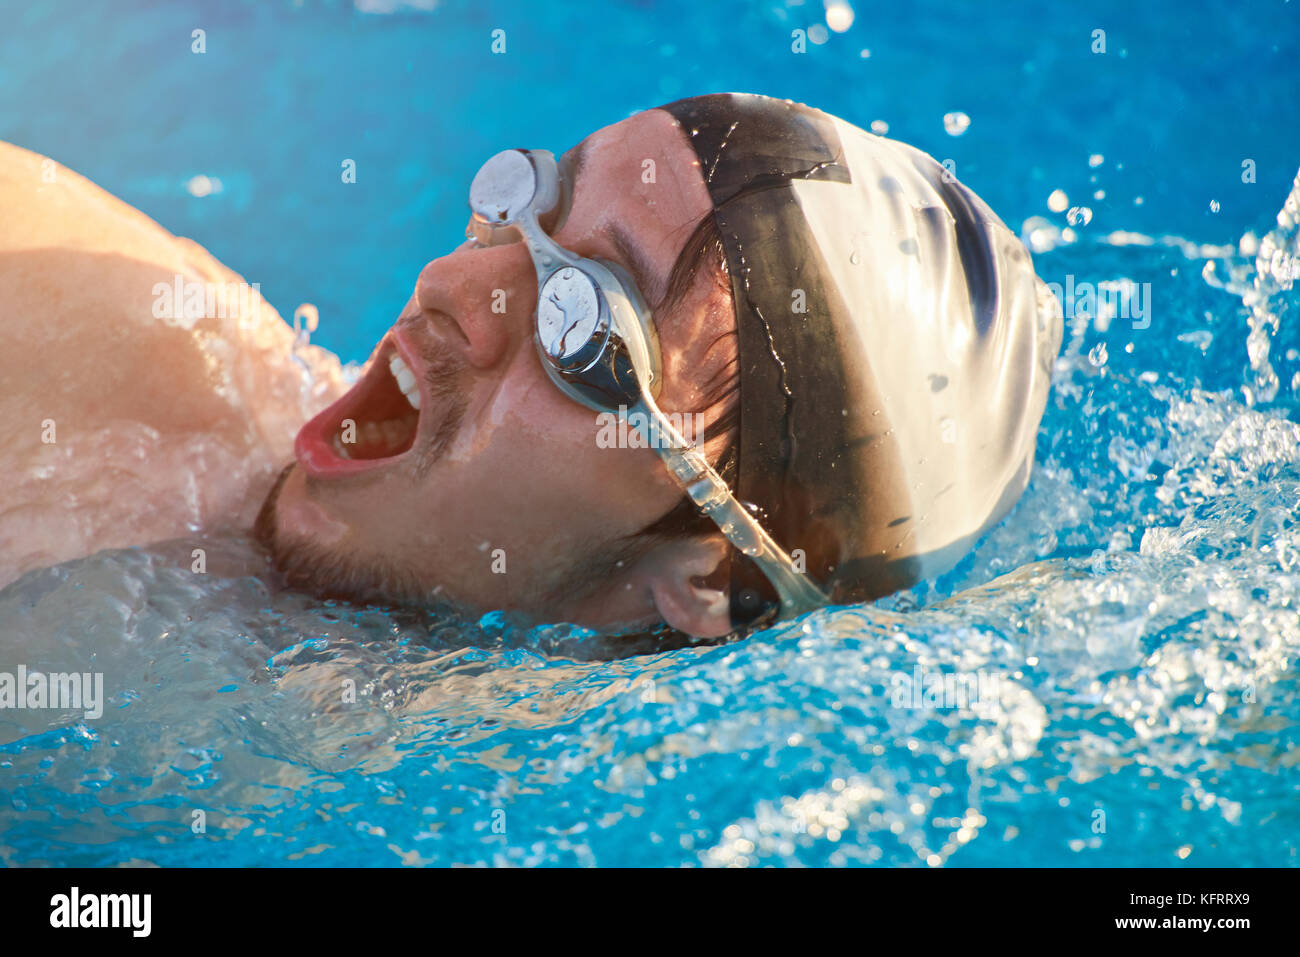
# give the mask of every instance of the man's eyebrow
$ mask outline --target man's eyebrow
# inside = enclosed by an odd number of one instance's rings
[[[651,307],[652,311],[658,309],[663,297],[662,284],[656,276],[654,266],[647,255],[621,223],[614,222],[610,228],[610,238],[624,265],[628,268],[638,289]]]
[[[610,239],[620,258],[621,262],[629,271],[637,287],[653,310],[657,309],[663,296],[663,283],[658,280],[653,262],[645,252],[636,242],[633,236],[621,223],[615,222],[610,226]],[[570,187],[576,195],[578,182],[585,164],[589,140],[585,139],[563,155],[570,179]]]
[[[571,180],[570,186],[576,188],[576,182],[585,164],[588,140],[584,139],[578,144],[563,155],[562,160],[566,163]]]

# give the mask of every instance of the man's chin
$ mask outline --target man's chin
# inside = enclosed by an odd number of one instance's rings
[[[258,520],[258,534],[262,541],[283,540],[302,540],[330,548],[342,547],[352,530],[349,524],[335,517],[320,503],[312,492],[306,473],[295,461],[284,469],[265,501]]]
[[[326,599],[341,599],[355,602],[401,604],[427,603],[428,596],[411,573],[384,559],[360,559],[343,544],[349,527],[328,514],[307,492],[302,471],[293,462],[282,471],[263,502],[253,529],[254,538],[269,554],[286,587]]]
[[[347,526],[332,518],[308,496],[301,469],[291,462],[279,475],[263,502],[253,525],[253,537],[269,554],[273,564],[286,587],[321,598],[341,598],[350,601],[380,602],[395,600],[394,583],[376,563],[358,563],[341,545]]]
[[[465,619],[478,618],[485,610],[428,583],[427,576],[390,554],[358,548],[349,528],[315,500],[303,469],[293,462],[280,473],[261,506],[253,530],[255,539],[267,551],[284,587],[325,599],[439,610]],[[624,543],[616,543],[613,547],[585,554],[582,562],[554,572],[531,592],[516,591],[507,604],[490,607],[512,607],[517,615],[536,621],[572,621],[577,601],[607,589],[615,573],[635,552]]]

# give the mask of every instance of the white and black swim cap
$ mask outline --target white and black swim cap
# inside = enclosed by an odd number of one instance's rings
[[[1011,508],[1027,485],[1037,432],[1063,330],[1059,306],[1035,273],[1027,250],[988,207],[931,156],[801,104],[752,94],[725,93],[689,98],[660,107],[675,117],[697,155],[727,257],[737,325],[741,373],[737,492],[786,551],[802,550],[807,570],[837,602],[871,600],[948,568]],[[736,554],[731,575],[732,613],[737,622],[751,621],[764,606],[765,579],[753,564]]]

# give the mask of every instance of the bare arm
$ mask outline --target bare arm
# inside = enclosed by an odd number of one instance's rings
[[[293,332],[270,305],[198,244],[172,235],[143,214],[52,160],[0,142],[0,449],[0,586],[27,570],[97,551],[180,536],[189,531],[248,526],[275,474],[291,458],[293,435],[304,420],[343,391],[338,360],[323,350],[311,348],[304,355],[317,386],[309,390],[301,366],[290,357]],[[195,308],[209,288],[214,300]]]

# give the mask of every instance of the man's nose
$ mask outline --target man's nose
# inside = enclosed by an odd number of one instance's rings
[[[417,282],[416,297],[422,314],[440,313],[456,324],[466,342],[465,357],[472,366],[482,369],[491,368],[506,355],[510,346],[531,333],[529,326],[536,286],[535,273],[522,244],[510,246],[458,251],[430,262],[422,271]]]

